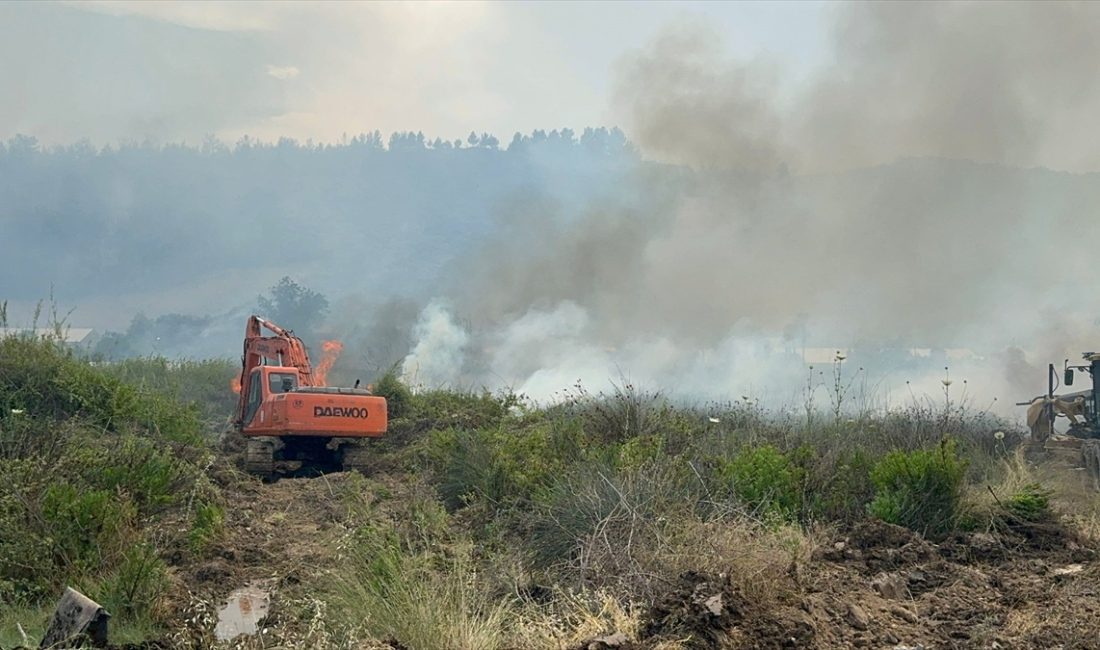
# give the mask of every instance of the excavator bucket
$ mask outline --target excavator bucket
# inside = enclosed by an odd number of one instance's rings
[[[86,643],[93,647],[106,647],[108,642],[108,622],[111,616],[103,607],[72,588],[67,588],[57,606],[44,636],[39,646],[40,649],[81,647]]]

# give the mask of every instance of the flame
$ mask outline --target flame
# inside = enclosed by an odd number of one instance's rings
[[[231,378],[229,382],[229,386],[231,391],[236,394],[240,394],[241,390],[241,383],[239,375],[236,375]]]
[[[314,383],[318,386],[323,386],[327,385],[327,375],[332,368],[344,347],[342,342],[334,340],[322,341],[322,357],[318,364],[314,367],[313,371]]]

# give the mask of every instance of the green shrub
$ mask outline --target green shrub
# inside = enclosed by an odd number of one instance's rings
[[[219,538],[223,532],[225,512],[223,507],[215,503],[199,503],[195,509],[191,527],[188,536],[188,543],[193,552],[201,552],[207,548],[209,544]]]
[[[495,395],[487,391],[477,392],[466,392],[443,390],[431,390],[414,394],[409,404],[408,417],[427,422],[433,428],[485,429],[499,427],[508,415],[509,409],[518,404],[518,397],[510,393]]]
[[[0,412],[8,414],[17,409],[26,417],[59,420],[76,417],[111,432],[134,430],[165,439],[191,444],[200,443],[202,429],[196,406],[183,404],[161,393],[140,389],[77,357],[69,350],[52,340],[26,337],[6,337],[0,340]]]
[[[54,483],[48,487],[41,501],[42,534],[52,541],[54,556],[63,571],[76,573],[93,572],[102,568],[129,536],[126,531],[136,523],[137,509],[130,500],[111,491],[82,489],[67,483]]]
[[[239,396],[231,390],[230,381],[240,374],[240,363],[227,359],[193,360],[169,360],[163,357],[138,357],[101,365],[105,372],[137,388],[142,393],[159,395],[177,400],[196,409],[205,429],[212,432],[223,430],[233,412]]]
[[[404,417],[408,414],[409,408],[413,398],[411,391],[401,380],[398,374],[396,365],[387,371],[383,376],[374,383],[373,394],[383,397],[387,400],[387,409],[389,418],[394,419]]]
[[[148,620],[155,612],[166,591],[168,580],[167,567],[150,544],[135,544],[125,551],[116,567],[97,585],[88,587],[88,592],[110,612],[131,622]]]
[[[573,393],[568,396],[567,411],[581,419],[587,437],[605,445],[624,442],[633,438],[655,435],[661,431],[665,422],[676,409],[658,392],[649,392],[639,389],[625,380],[622,384],[613,384],[612,392],[593,395],[578,385]]]
[[[771,445],[747,448],[735,456],[722,462],[719,468],[719,475],[742,504],[760,515],[777,516],[789,519],[797,516],[801,508],[802,482],[805,474],[803,469],[795,464],[790,457]]]
[[[618,462],[621,467],[635,468],[654,461],[664,454],[664,439],[654,435],[645,435],[631,438],[622,443],[618,448]]]
[[[439,492],[448,508],[454,510],[474,499],[484,500],[497,507],[528,503],[570,465],[582,457],[579,425],[574,422],[543,422],[517,430],[493,429],[460,430],[452,429],[432,433],[430,442],[431,454],[437,467]]]
[[[1005,501],[1003,505],[1012,516],[1027,522],[1036,522],[1048,520],[1054,516],[1050,508],[1050,498],[1053,492],[1037,483],[1032,483],[1024,486]]]
[[[850,451],[842,451],[829,458],[816,458],[808,464],[805,490],[807,515],[812,519],[828,521],[854,521],[866,516],[868,504],[874,496],[875,487],[871,479],[871,471],[874,465],[872,457],[861,448]]]
[[[160,447],[148,439],[128,435],[100,449],[91,459],[86,456],[81,461],[85,470],[81,473],[89,483],[132,496],[144,513],[152,512],[179,499],[181,489],[194,478],[194,469],[169,450]]]
[[[888,454],[876,464],[871,473],[871,478],[875,488],[875,496],[868,507],[870,514],[887,522],[903,526],[933,538],[941,537],[953,529],[960,518],[962,496],[967,463],[958,457],[955,441],[945,439],[937,448],[909,452],[895,451]]]
[[[0,601],[33,607],[56,598],[59,588],[68,583],[86,589],[114,612],[139,623],[153,611],[166,579],[165,568],[150,540],[166,511],[180,505],[203,474],[196,464],[202,457],[202,432],[195,407],[182,405],[170,395],[129,384],[108,370],[109,366],[92,364],[48,339],[0,338]],[[210,529],[216,513],[200,508],[195,515],[197,529]],[[207,481],[203,483],[208,493],[217,489]]]

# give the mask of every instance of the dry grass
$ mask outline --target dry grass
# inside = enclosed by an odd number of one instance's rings
[[[974,512],[989,512],[998,506],[998,500],[1002,501],[1023,490],[1028,486],[1053,478],[1049,473],[1037,467],[1029,461],[1024,447],[1018,447],[1012,452],[1005,455],[996,467],[995,477],[988,483],[971,485],[966,492],[964,508]]]
[[[636,640],[640,627],[643,608],[635,603],[624,602],[605,591],[575,592],[556,589],[549,603],[529,603],[516,612],[511,629],[511,646],[528,648],[568,648],[590,639],[618,632]]]
[[[742,513],[731,513],[705,520],[691,515],[670,516],[632,528],[624,527],[616,529],[614,538],[602,521],[582,543],[580,555],[583,565],[579,567],[584,582],[647,602],[657,598],[687,572],[729,577],[731,584],[754,603],[780,602],[796,589],[801,567],[808,561],[815,545],[815,536],[796,525],[787,523],[764,523]]]

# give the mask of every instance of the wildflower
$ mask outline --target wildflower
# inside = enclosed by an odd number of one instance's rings
[[[998,440],[999,441],[1004,439],[1005,435],[1004,431],[999,430],[993,433],[994,438]]]
[[[720,419],[715,417],[709,417],[708,419],[710,423],[720,423]]]

